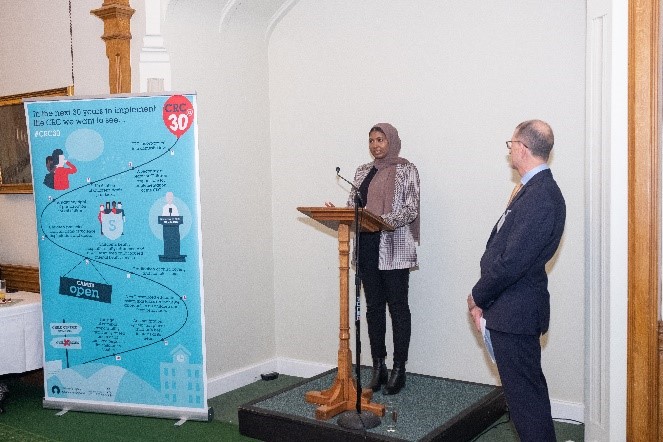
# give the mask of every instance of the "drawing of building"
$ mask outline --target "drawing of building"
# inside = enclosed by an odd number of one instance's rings
[[[171,352],[172,362],[163,362],[160,364],[161,378],[161,390],[168,404],[174,406],[196,408],[206,406],[202,403],[203,391],[203,377],[202,366],[199,364],[189,364],[190,353],[183,345],[177,345]]]

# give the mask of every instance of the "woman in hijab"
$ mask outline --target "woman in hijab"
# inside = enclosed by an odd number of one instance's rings
[[[388,123],[378,123],[369,130],[369,149],[374,161],[358,167],[353,181],[362,199],[357,199],[354,188],[348,199],[348,206],[354,206],[355,202],[393,226],[396,230],[371,233],[361,232],[358,249],[358,273],[363,285],[367,308],[366,314],[373,366],[372,378],[367,387],[377,392],[382,386],[384,395],[396,394],[404,387],[406,378],[405,364],[407,360],[411,330],[411,316],[408,302],[409,270],[418,265],[415,241],[419,243],[419,178],[416,166],[398,155],[402,144],[397,129]],[[394,349],[393,368],[389,377],[386,362],[387,353],[385,342],[387,305],[391,317]]]

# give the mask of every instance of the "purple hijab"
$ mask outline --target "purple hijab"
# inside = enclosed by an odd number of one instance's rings
[[[400,157],[401,141],[396,128],[388,123],[377,123],[372,127],[371,131],[377,128],[383,132],[387,138],[388,142],[388,150],[387,155],[383,158],[374,160],[373,165],[378,171],[370,183],[368,191],[368,202],[366,207],[369,211],[378,215],[383,215],[389,213],[393,210],[393,202],[395,190],[396,172],[396,166],[399,164],[409,164],[408,160]],[[419,216],[409,225],[415,241],[419,242],[420,225]]]

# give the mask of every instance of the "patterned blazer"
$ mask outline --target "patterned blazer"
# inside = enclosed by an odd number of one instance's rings
[[[385,270],[404,269],[418,266],[416,247],[415,241],[409,226],[419,215],[420,185],[418,171],[415,165],[410,163],[396,165],[396,179],[392,211],[381,216],[384,221],[397,228],[393,231],[381,231],[379,254],[379,270]],[[354,185],[358,188],[373,167],[373,162],[358,166],[354,179]],[[348,199],[348,206],[354,207],[355,192],[353,188]]]

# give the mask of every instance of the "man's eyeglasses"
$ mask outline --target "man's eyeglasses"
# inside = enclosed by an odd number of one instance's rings
[[[517,140],[515,141],[506,141],[507,150],[508,148],[510,151],[512,147],[512,143],[519,143],[526,147],[528,150],[529,148],[524,142]]]

